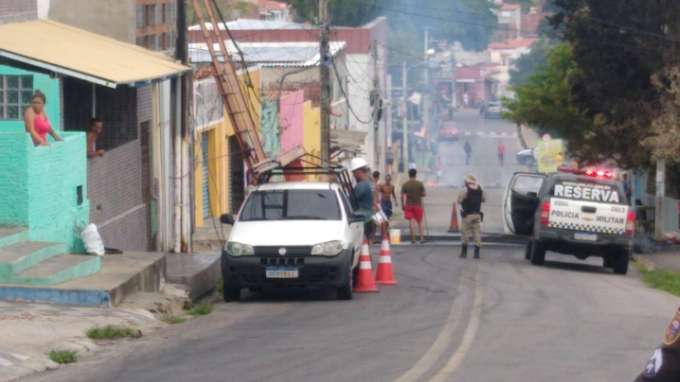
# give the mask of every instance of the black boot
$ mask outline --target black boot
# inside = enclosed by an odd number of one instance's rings
[[[460,258],[466,258],[467,256],[467,248],[468,248],[467,244],[462,244],[460,256]]]
[[[480,259],[480,248],[479,246],[475,246],[474,249],[474,258],[476,259]]]

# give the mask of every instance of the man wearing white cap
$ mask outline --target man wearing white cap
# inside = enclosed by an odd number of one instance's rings
[[[481,206],[485,201],[485,196],[475,177],[469,174],[465,179],[465,187],[458,197],[458,202],[461,207],[461,216],[463,217],[462,228],[462,247],[460,257],[466,259],[469,240],[471,236],[474,241],[474,259],[480,259],[481,235],[481,227],[482,217]]]

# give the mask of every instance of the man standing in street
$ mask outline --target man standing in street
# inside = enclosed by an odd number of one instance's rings
[[[480,259],[481,235],[481,228],[482,216],[481,205],[486,200],[482,190],[474,176],[468,175],[465,179],[465,188],[458,196],[458,202],[461,206],[462,226],[462,245],[460,257],[466,259],[469,240],[472,237],[474,241],[474,259]]]
[[[393,212],[393,208],[392,199],[398,205],[398,200],[396,196],[395,189],[394,185],[391,182],[391,175],[387,174],[385,177],[385,182],[377,187],[380,194],[380,204],[381,208],[389,220],[392,218]]]
[[[465,154],[465,164],[467,165],[471,164],[470,163],[472,152],[472,148],[469,142],[469,141],[466,140],[463,147]]]
[[[498,145],[497,147],[498,159],[500,166],[504,166],[505,144],[501,141]]]
[[[371,181],[369,177],[369,171],[368,164],[364,158],[353,158],[350,163],[350,169],[356,179],[356,184],[353,190],[353,201],[355,204],[355,214],[364,216],[364,231],[365,237],[369,240],[373,237],[374,227],[372,220],[374,201]]]
[[[411,237],[411,242],[415,244],[415,224],[417,223],[420,236],[420,243],[424,243],[424,235],[422,223],[424,212],[422,204],[422,198],[426,196],[425,188],[422,182],[416,180],[417,170],[415,169],[410,169],[408,173],[409,175],[409,180],[403,184],[401,189],[402,205],[405,219],[409,221],[409,225]]]

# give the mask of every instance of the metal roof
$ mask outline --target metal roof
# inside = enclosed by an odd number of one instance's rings
[[[239,43],[238,45],[244,55],[246,63],[251,64],[257,64],[264,67],[309,67],[319,65],[320,60],[319,49],[319,44],[315,42],[276,42],[272,43]],[[191,62],[196,63],[201,63],[210,62],[210,57],[206,43],[193,43],[189,45],[189,54]],[[329,44],[331,56],[335,56],[346,47],[345,42],[340,42],[334,41]],[[227,49],[231,55],[236,54],[237,50],[231,41],[227,41]],[[219,47],[216,43],[215,49],[219,52]]]
[[[312,25],[296,23],[287,21],[273,20],[266,20],[254,19],[241,18],[225,23],[230,30],[261,30],[284,29],[315,29],[316,27]],[[188,29],[194,31],[200,31],[200,23],[189,27]],[[205,23],[209,30],[212,30],[212,23]],[[224,23],[218,23],[220,30],[224,30]]]
[[[0,25],[0,56],[67,76],[78,78],[93,83],[114,88],[118,85],[139,83],[171,77],[192,69],[177,63],[163,54],[149,50],[104,36],[56,22],[47,20],[36,20],[27,22],[13,23]]]

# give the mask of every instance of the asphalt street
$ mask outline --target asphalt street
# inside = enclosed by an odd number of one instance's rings
[[[273,294],[249,294],[242,303],[217,304],[214,313],[164,330],[147,337],[113,347],[75,365],[27,379],[31,381],[69,382],[86,381],[245,381],[552,381],[631,381],[643,367],[652,351],[661,340],[670,316],[678,306],[678,298],[645,287],[634,275],[618,276],[602,269],[598,261],[581,262],[549,254],[546,267],[535,267],[524,261],[523,248],[515,246],[486,246],[481,260],[457,258],[458,247],[435,243],[424,246],[401,246],[392,250],[399,285],[381,288],[378,294],[356,294],[353,301],[335,301],[333,293],[295,291]]]
[[[501,211],[503,193],[514,172],[527,171],[527,167],[518,164],[515,157],[516,153],[522,150],[515,125],[502,119],[484,119],[477,110],[468,109],[456,113],[454,119],[461,134],[459,141],[439,141],[438,155],[444,166],[440,179],[437,183],[438,187],[428,189],[428,196],[424,199],[427,231],[433,234],[443,234],[448,231],[451,215],[451,206],[462,186],[464,177],[469,174],[476,176],[485,191],[486,202],[483,208],[485,219],[482,228],[483,233],[504,233],[504,228]],[[470,165],[466,165],[463,146],[467,140],[473,148]],[[497,149],[501,141],[506,146],[504,166],[499,163]],[[400,226],[407,227],[407,223],[403,222]]]
[[[454,117],[457,127],[461,133],[460,139],[455,142],[440,142],[439,153],[444,165],[444,170],[439,185],[447,187],[453,186],[460,187],[465,175],[472,174],[476,176],[482,186],[489,189],[496,188],[504,188],[514,171],[526,171],[527,167],[517,164],[515,154],[522,149],[517,136],[517,128],[511,123],[501,119],[486,119],[479,115],[478,111],[470,109],[456,113]],[[501,141],[506,147],[505,161],[504,166],[500,165],[497,154],[497,147]],[[466,165],[463,147],[467,140],[472,148],[472,153],[470,165]]]

